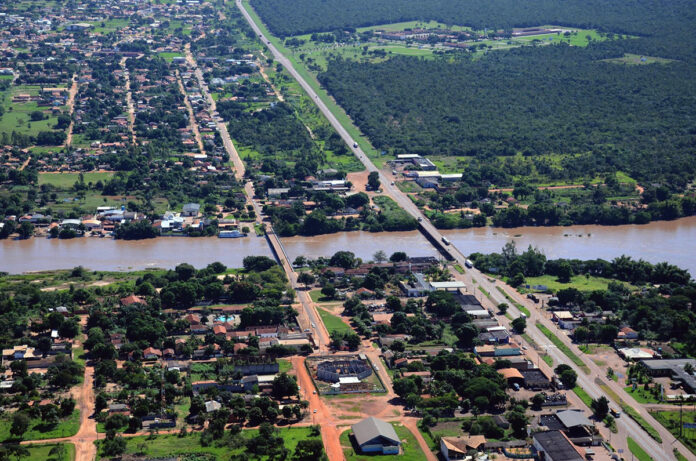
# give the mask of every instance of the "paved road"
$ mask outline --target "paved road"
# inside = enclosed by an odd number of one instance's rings
[[[389,196],[405,210],[413,216],[421,220],[421,231],[439,243],[443,236],[422,214],[407,195],[391,184],[390,178],[377,168],[360,147],[354,147],[354,141],[345,128],[337,119],[309,84],[295,69],[291,61],[280,52],[261,31],[242,4],[241,0],[236,0],[236,4],[251,27],[269,49],[277,62],[281,63],[298,82],[369,172],[377,171],[380,175],[385,194]],[[645,411],[636,404],[634,406],[650,424],[660,432],[663,439],[662,445],[656,442],[632,420],[625,416],[617,419],[617,426],[636,441],[656,460],[675,460],[671,448],[673,442],[688,459],[696,459],[691,453]],[[603,376],[596,366],[590,368],[595,374],[591,377],[586,375],[567,359],[560,351],[550,348],[549,353],[556,363],[568,363],[578,371],[579,385],[585,389],[591,397],[596,398],[605,394],[594,380],[594,376]],[[506,302],[505,298],[496,290],[484,275],[475,269],[469,271],[473,280],[488,290],[497,302]],[[541,317],[532,310],[533,314],[529,321],[530,327],[527,332],[539,344],[548,344],[548,340],[533,324]],[[463,252],[452,245],[448,245],[447,250],[457,263],[463,266],[466,259]],[[635,403],[613,380],[609,385],[621,398],[628,402]],[[511,313],[520,314],[513,306]],[[469,253],[476,249],[464,249]]]

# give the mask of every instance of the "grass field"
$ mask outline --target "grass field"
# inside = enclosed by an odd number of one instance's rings
[[[619,58],[608,59],[602,60],[605,62],[628,65],[638,65],[661,64],[668,64],[674,62],[674,60],[664,58],[648,56],[643,56],[634,54],[626,53],[623,57]]]
[[[330,335],[334,331],[342,333],[349,333],[353,332],[352,328],[346,324],[338,317],[321,308],[318,307],[317,310]]]
[[[627,440],[628,447],[634,457],[640,461],[651,461],[652,459],[634,439],[628,437]]]
[[[70,417],[60,420],[55,426],[49,426],[45,424],[39,418],[31,419],[28,431],[23,435],[23,440],[39,440],[66,437],[70,437],[78,432],[80,421],[80,413],[78,409],[75,409]],[[11,415],[5,415],[0,420],[0,441],[9,441],[13,439],[10,433],[11,419]]]
[[[73,461],[75,458],[75,446],[71,443],[66,443],[62,444],[29,445],[27,447],[29,451],[29,455],[27,459],[34,460],[45,460],[50,459],[60,461]],[[64,446],[65,450],[64,456],[58,458],[54,455],[50,455],[51,450],[60,445]]]
[[[426,458],[414,436],[406,427],[399,424],[393,424],[396,433],[402,442],[402,453],[397,457],[401,461],[420,461]],[[360,455],[351,435],[351,430],[347,429],[340,435],[340,442],[343,448],[344,454],[347,461],[367,461],[376,457],[373,455]]]
[[[525,277],[525,283],[531,286],[540,285],[544,285],[553,293],[565,288],[574,288],[580,291],[587,292],[599,290],[605,291],[612,280],[605,278],[592,276],[588,277],[581,275],[572,277],[570,283],[564,283],[558,282],[555,276],[547,275],[536,277]],[[636,288],[628,284],[624,284],[630,288]]]
[[[289,360],[285,359],[278,359],[279,369],[279,373],[286,373],[293,369],[292,364]]]
[[[213,454],[218,461],[225,461],[237,458],[245,453],[246,447],[234,449],[225,446],[221,447],[216,446],[202,447],[199,442],[200,434],[193,434],[182,437],[170,434],[151,437],[147,436],[126,437],[126,454],[136,454],[144,452],[148,458],[156,458],[175,457],[190,454]],[[280,435],[284,440],[286,448],[293,451],[299,441],[311,438],[311,429],[307,427],[300,427],[296,428],[280,428]],[[251,438],[258,434],[257,430],[250,429],[243,432],[245,436]],[[107,457],[100,457],[97,459],[110,459]]]
[[[623,389],[639,403],[642,404],[651,404],[662,403],[659,399],[655,398],[651,392],[644,390],[641,385],[634,391],[632,386],[627,386]]]
[[[536,323],[537,328],[562,352],[576,365],[583,370],[586,374],[590,373],[589,367],[564,343],[550,330],[546,327],[540,323]]]
[[[39,185],[49,184],[59,188],[67,189],[72,187],[79,178],[79,173],[39,173]],[[111,178],[115,174],[108,172],[90,172],[86,173],[83,173],[84,183],[95,183],[100,180],[103,182]]]
[[[311,300],[316,303],[319,302],[326,302],[331,300],[322,294],[320,289],[315,289],[317,290],[311,290],[309,293]]]
[[[696,430],[692,429],[683,429],[681,437],[680,436],[680,413],[678,409],[673,411],[663,411],[651,412],[651,415],[667,429],[687,447],[694,453],[696,454]],[[683,411],[681,423],[691,423],[696,422],[696,411]]]
[[[157,54],[161,57],[166,61],[171,63],[175,57],[179,57],[183,56],[183,54],[175,52],[161,52]]]
[[[0,132],[5,132],[9,134],[15,131],[18,133],[35,136],[41,131],[53,131],[53,128],[57,121],[57,117],[51,114],[51,108],[42,106],[40,108],[35,101],[12,103],[13,96],[19,94],[29,94],[33,96],[38,95],[41,90],[41,86],[31,85],[20,85],[12,87],[2,95],[1,101],[5,111],[0,120]],[[30,121],[30,114],[35,111],[40,111],[44,113],[46,119],[39,121]],[[56,109],[63,110],[65,105]]]
[[[583,388],[577,386],[573,388],[573,392],[579,397],[588,408],[591,408],[591,405],[592,399]]]

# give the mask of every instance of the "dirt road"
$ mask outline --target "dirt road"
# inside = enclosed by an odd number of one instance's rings
[[[201,154],[205,154],[205,152],[200,131],[199,131],[194,112],[181,78],[180,72],[177,69],[176,73],[178,85],[181,93],[184,97],[184,103],[187,109],[188,114],[189,118],[189,126],[192,132],[193,132]]]
[[[74,104],[76,95],[78,91],[78,87],[77,74],[72,76],[72,84],[70,88],[69,93],[67,104],[69,114],[71,118],[71,121],[67,131],[67,134],[64,146],[70,146],[72,141],[74,122],[72,119],[74,111]]]
[[[133,144],[137,143],[136,142],[136,137],[134,128],[135,120],[135,110],[132,96],[130,78],[129,72],[126,66],[126,57],[123,57],[120,62],[121,67],[124,73],[125,82],[126,100],[127,105],[128,109],[129,131],[131,132],[131,136]]]

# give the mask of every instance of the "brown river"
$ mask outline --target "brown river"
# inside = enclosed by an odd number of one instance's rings
[[[132,270],[153,267],[171,268],[185,261],[199,268],[217,260],[231,267],[240,267],[244,257],[250,255],[271,255],[265,238],[252,237],[237,239],[197,238],[163,238],[141,241],[119,241],[95,238],[81,238],[70,240],[36,238],[24,241],[0,241],[0,271],[16,273],[74,267],[80,265],[95,270]],[[499,251],[507,241],[514,240],[521,251],[531,244],[539,248],[550,258],[611,259],[623,254],[653,262],[666,261],[696,273],[696,216],[673,221],[656,222],[640,226],[581,226],[542,228],[487,228],[446,231],[442,232],[464,253]],[[300,254],[308,257],[329,256],[339,250],[348,250],[367,260],[380,249],[388,255],[396,251],[403,251],[412,256],[437,255],[436,251],[418,231],[383,233],[354,232],[308,237],[283,238],[282,242],[291,261]]]

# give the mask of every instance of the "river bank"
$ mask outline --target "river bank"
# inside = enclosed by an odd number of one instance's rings
[[[182,262],[189,262],[198,268],[218,260],[230,267],[240,267],[246,255],[272,255],[265,238],[220,239],[215,237],[194,238],[161,238],[133,241],[85,238],[66,240],[51,239],[7,240],[0,241],[0,271],[15,273],[69,268],[80,265],[95,270],[132,270],[153,267],[171,268]],[[465,254],[498,252],[507,241],[514,240],[521,251],[531,244],[541,250],[550,258],[605,259],[610,260],[618,256],[625,255],[655,263],[666,261],[696,273],[696,216],[672,221],[658,221],[646,225],[546,227],[500,228],[480,228],[444,231],[448,239]],[[412,256],[438,256],[437,252],[419,231],[373,233],[362,231],[354,231],[308,237],[288,237],[280,239],[290,260],[302,255],[308,257],[329,256],[340,250],[349,250],[367,261],[375,252],[382,250],[388,255],[396,251],[403,251]]]

